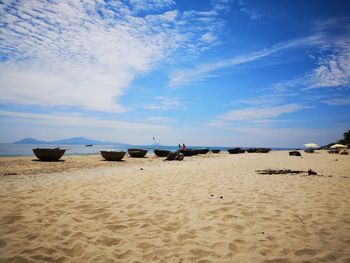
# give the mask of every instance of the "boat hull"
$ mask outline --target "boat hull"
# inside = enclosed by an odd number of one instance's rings
[[[48,162],[53,161],[58,161],[64,154],[66,150],[65,149],[53,148],[34,148],[36,149],[32,149],[34,154],[40,161],[44,161]]]
[[[204,149],[199,149],[197,150],[199,154],[207,154],[209,152],[209,148],[202,148]]]
[[[156,156],[161,157],[167,157],[171,151],[167,150],[155,149],[154,152]]]
[[[129,153],[130,157],[137,158],[142,158],[146,156],[144,155],[146,155],[148,151],[144,149],[141,149],[131,148],[129,149],[128,150],[128,155]]]
[[[240,151],[242,151],[240,147],[236,147],[236,148],[227,149],[227,151],[231,154],[236,154],[243,153]]]
[[[101,154],[104,159],[108,161],[121,161],[124,157],[126,153],[127,152],[121,151],[100,151]]]
[[[198,154],[196,151],[197,150],[188,149],[184,149],[186,150],[179,150],[180,153],[185,154],[183,155],[188,157],[191,156]]]

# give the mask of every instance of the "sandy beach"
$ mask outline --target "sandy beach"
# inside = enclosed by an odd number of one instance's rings
[[[106,162],[99,156],[64,156],[62,162],[44,163],[36,161],[34,157],[0,157],[0,262],[202,262],[350,262],[350,156],[332,155],[324,151],[313,154],[302,153],[302,157],[290,157],[286,151],[274,151],[267,154],[248,153],[236,155],[226,153],[189,157],[182,161],[167,162],[150,154],[147,158],[136,159],[127,157],[121,162]],[[320,176],[294,175],[261,175],[255,171],[263,169],[274,169],[313,170]]]

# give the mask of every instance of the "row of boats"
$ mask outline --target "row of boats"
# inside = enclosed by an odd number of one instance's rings
[[[41,161],[58,161],[64,154],[66,150],[58,147],[56,148],[37,148],[33,149],[33,152],[37,158]],[[177,151],[185,156],[192,156],[200,154],[206,154],[210,152],[215,154],[219,153],[222,149],[214,149],[204,148],[200,149],[181,149]],[[119,161],[123,159],[126,153],[125,151],[99,151],[104,159],[110,161]],[[246,150],[242,150],[239,146],[235,148],[231,148],[226,150],[231,154],[237,154],[246,152],[253,153],[267,153],[272,149],[268,148],[251,148]],[[134,148],[129,148],[127,151],[130,157],[137,158],[142,158],[146,156],[148,150],[144,149]],[[167,157],[171,152],[170,150],[160,149],[154,149],[154,154],[159,157]]]

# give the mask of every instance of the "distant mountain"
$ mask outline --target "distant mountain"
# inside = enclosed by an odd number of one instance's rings
[[[94,140],[83,137],[72,137],[74,138],[70,138],[53,141],[50,143],[55,144],[63,144],[70,145],[75,144],[79,145],[94,144],[106,144],[106,142],[98,141],[99,140]],[[110,144],[112,143],[107,143]]]
[[[14,142],[14,144],[48,144],[48,142],[39,140],[32,138],[24,138],[24,139]]]
[[[31,138],[27,138],[14,142],[14,144],[41,144],[62,145],[90,145],[88,144],[97,145],[111,145],[128,146],[128,144],[121,143],[117,142],[111,142],[94,140],[83,137],[72,137],[74,138],[70,138],[52,141],[43,141]]]

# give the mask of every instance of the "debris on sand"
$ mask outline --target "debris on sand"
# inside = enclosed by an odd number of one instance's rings
[[[306,171],[299,170],[283,169],[277,170],[271,169],[267,169],[265,170],[257,170],[256,172],[260,174],[266,175],[279,174],[297,174],[306,173]]]
[[[300,170],[282,169],[267,169],[265,170],[257,170],[255,171],[259,174],[266,175],[273,175],[277,174],[281,175],[292,175],[301,174],[313,176],[321,176],[323,175],[318,175],[317,172],[316,172],[311,169],[310,169],[307,171]]]
[[[314,171],[310,169],[308,171],[308,175],[317,175],[317,172]]]
[[[5,173],[2,175],[7,176],[14,175],[18,175],[18,173],[17,173],[7,172],[9,173]]]
[[[289,151],[289,156],[301,156],[301,153],[298,151],[291,151],[290,153]]]

